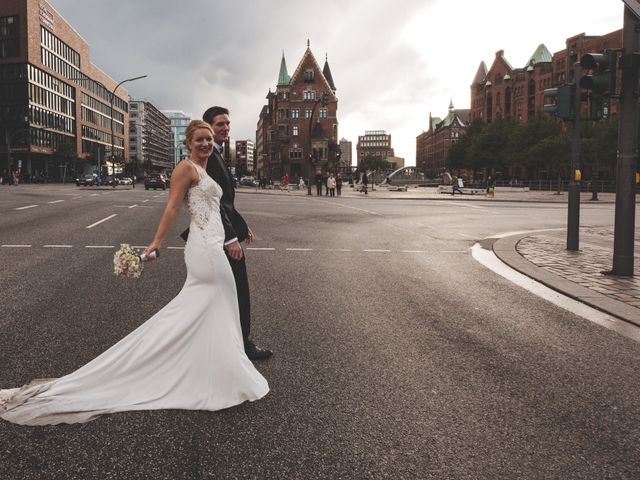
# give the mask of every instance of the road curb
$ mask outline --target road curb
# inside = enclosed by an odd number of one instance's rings
[[[638,326],[640,326],[637,309],[619,301],[566,279],[543,269],[530,262],[517,252],[517,245],[523,239],[529,236],[529,234],[520,234],[498,239],[493,243],[493,251],[499,259],[510,267],[544,285],[565,295],[599,310]]]

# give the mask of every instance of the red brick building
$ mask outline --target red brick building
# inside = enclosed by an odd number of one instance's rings
[[[454,109],[453,103],[450,102],[448,115],[443,119],[429,115],[429,129],[416,137],[416,166],[422,170],[428,178],[438,178],[447,168],[447,157],[450,149],[464,134],[469,122],[470,109]]]
[[[538,112],[543,111],[543,90],[573,81],[573,66],[585,53],[601,52],[605,49],[622,48],[622,29],[602,36],[588,36],[583,33],[566,39],[566,48],[552,55],[544,45],[540,44],[528,61],[526,65],[520,68],[513,68],[504,56],[504,50],[498,50],[491,66],[487,71],[485,63],[481,62],[471,86],[471,111],[470,120],[481,119],[488,122],[498,118],[511,117],[526,122]],[[611,108],[612,114],[617,111],[615,103]]]
[[[276,90],[267,94],[267,102],[260,114],[256,136],[256,154],[259,176],[275,180],[280,179],[286,172],[293,181],[301,176],[306,179],[318,172],[322,172],[334,168],[337,162],[338,142],[338,130],[336,89],[327,59],[322,70],[308,46],[293,75],[289,76],[284,55],[282,57]]]
[[[62,150],[74,150],[78,156],[93,158],[104,166],[111,147],[111,92],[117,83],[90,62],[89,46],[75,30],[44,0],[1,0],[0,5],[0,128],[2,132],[0,152],[0,171],[20,169],[23,176],[35,176],[59,179],[65,170],[65,160],[56,153]],[[125,88],[119,88],[115,97],[113,115],[115,155],[120,162],[128,158],[128,96]],[[7,165],[7,144],[11,150],[11,166]]]

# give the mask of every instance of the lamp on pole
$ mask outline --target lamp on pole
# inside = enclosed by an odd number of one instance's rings
[[[133,81],[148,77],[146,75],[126,79],[117,84],[111,92],[110,99],[110,113],[111,135],[111,149],[112,173],[112,185],[114,189],[116,185],[115,176],[115,166],[114,143],[114,121],[113,117],[114,109],[114,103],[115,93],[118,88],[124,83]]]
[[[308,140],[309,152],[309,165],[308,188],[308,196],[312,196],[312,189],[311,185],[312,177],[312,170],[315,158],[312,152],[312,139],[313,117],[315,111],[317,107],[320,103],[324,106],[328,105],[329,99],[329,94],[326,92],[322,92],[320,99],[316,100],[313,106],[309,120]]]

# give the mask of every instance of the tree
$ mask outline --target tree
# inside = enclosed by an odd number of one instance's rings
[[[364,156],[360,163],[359,169],[362,171],[370,171],[387,170],[391,169],[391,162],[386,161],[385,157],[373,156]]]

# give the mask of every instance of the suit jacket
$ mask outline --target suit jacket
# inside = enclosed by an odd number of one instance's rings
[[[208,175],[219,184],[222,189],[223,193],[220,204],[220,211],[225,234],[225,242],[230,240],[236,238],[241,242],[247,239],[248,235],[248,227],[244,219],[236,209],[234,205],[235,193],[235,188],[232,176],[223,159],[219,152],[214,148],[213,154],[209,157],[206,170]],[[180,235],[185,241],[188,237],[189,228]]]

